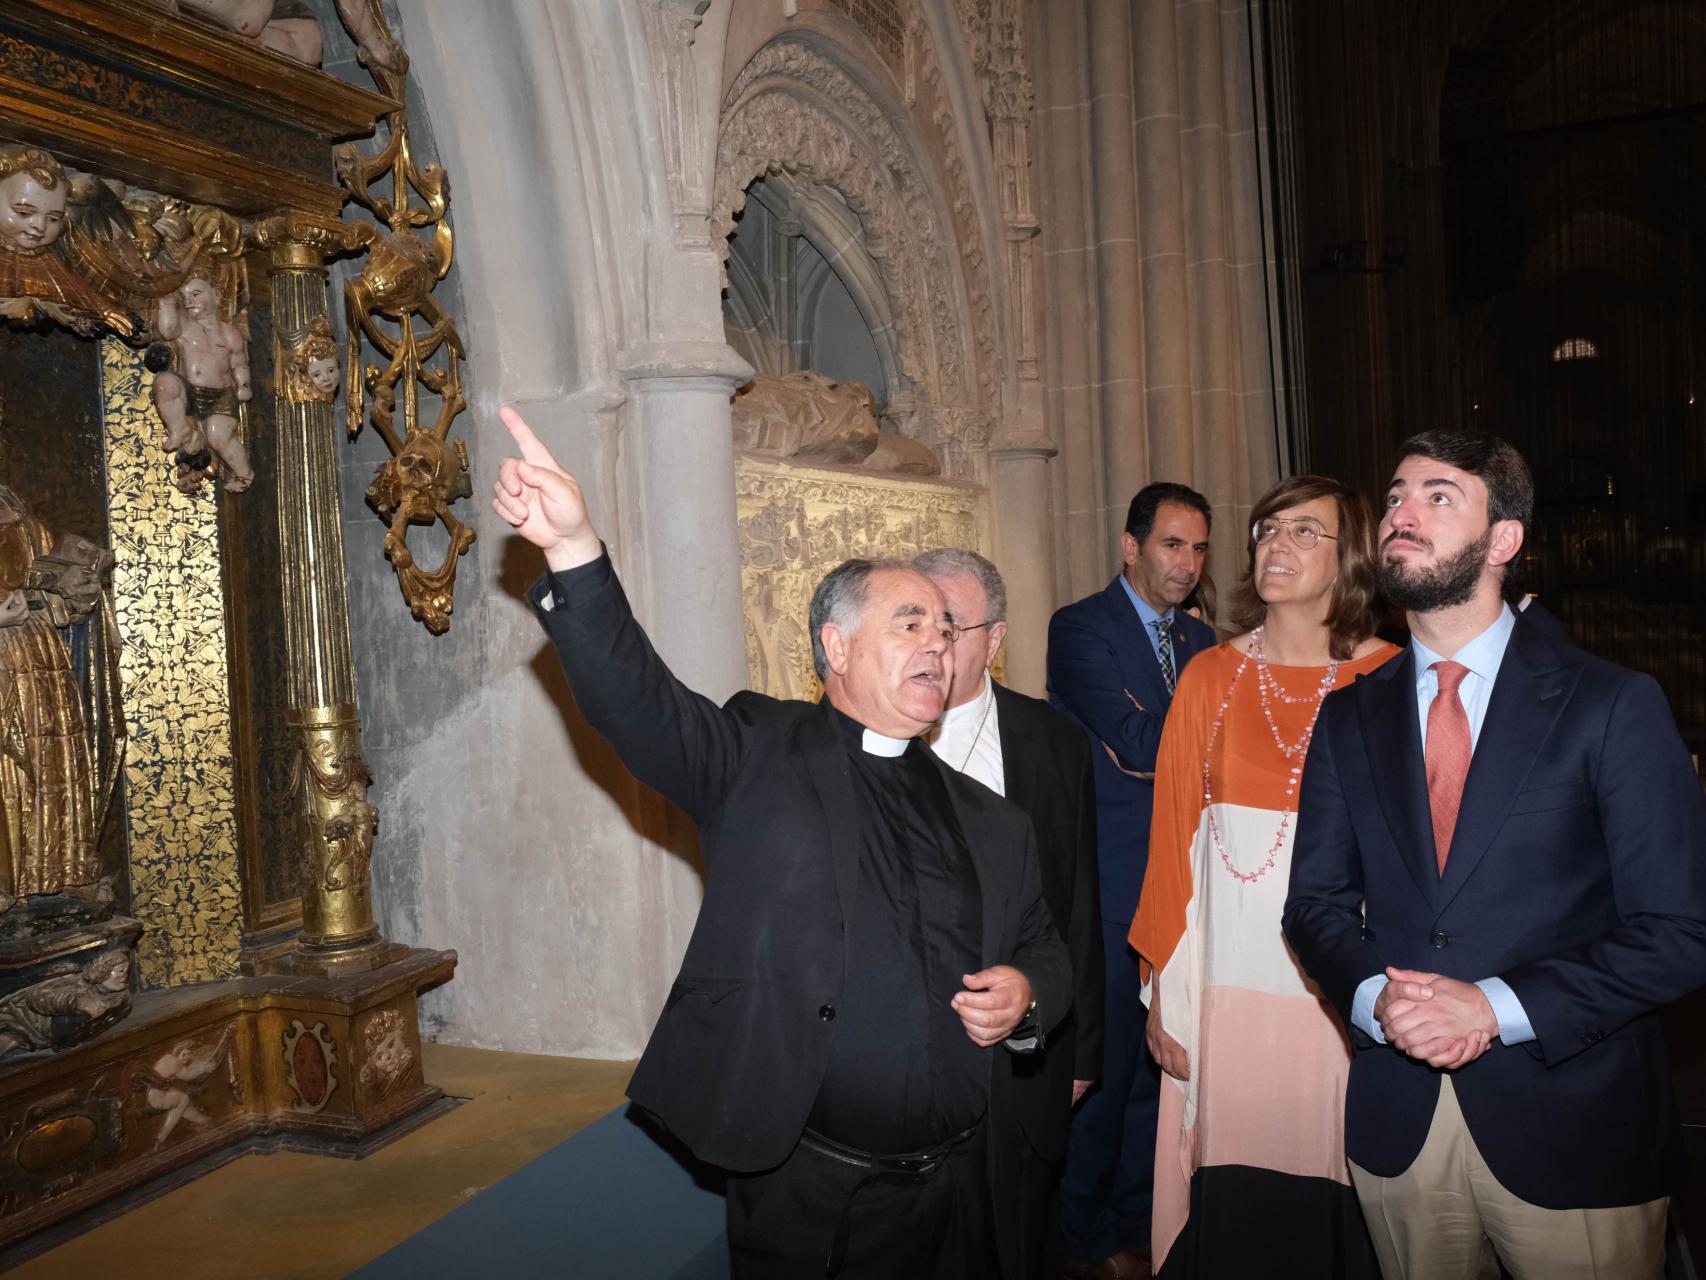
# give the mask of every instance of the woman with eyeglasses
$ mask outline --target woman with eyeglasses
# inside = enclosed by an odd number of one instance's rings
[[[1344,1031],[1295,960],[1282,935],[1299,782],[1315,721],[1326,694],[1385,663],[1400,650],[1373,637],[1377,555],[1374,519],[1366,499],[1328,478],[1302,474],[1282,481],[1254,507],[1247,571],[1234,597],[1234,621],[1246,632],[1193,659],[1181,675],[1159,749],[1148,869],[1129,941],[1142,958],[1149,985],[1148,1046],[1164,1072],[1155,1169],[1152,1248],[1157,1276],[1374,1277],[1380,1275],[1348,1177],[1343,1140],[1344,1096],[1350,1053]]]

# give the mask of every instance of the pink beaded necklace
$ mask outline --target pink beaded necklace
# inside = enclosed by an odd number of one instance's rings
[[[1275,866],[1287,834],[1306,753],[1325,697],[1334,687],[1341,661],[1331,658],[1318,688],[1311,695],[1291,696],[1280,687],[1268,665],[1262,647],[1262,626],[1251,631],[1250,644],[1223,696],[1205,750],[1202,767],[1204,813],[1211,838],[1222,862],[1232,877],[1245,884],[1254,883]],[[1243,872],[1234,864],[1214,816],[1211,777],[1211,756],[1237,685],[1252,659],[1256,664],[1261,705],[1276,744],[1285,759],[1291,762],[1278,831],[1264,863],[1253,872]],[[1286,743],[1274,718],[1272,702],[1276,699],[1291,705],[1316,704],[1302,735],[1293,743]]]

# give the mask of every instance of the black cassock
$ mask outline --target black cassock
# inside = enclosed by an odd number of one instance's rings
[[[857,900],[847,927],[850,969],[858,974],[838,1006],[834,1048],[800,1148],[775,1172],[730,1180],[730,1241],[739,1276],[948,1277],[988,1275],[989,1212],[981,1126],[988,1099],[989,1052],[972,1042],[950,1001],[981,964],[981,903],[978,881],[939,768],[921,741],[875,740],[898,756],[865,749],[866,731],[848,716],[832,712],[846,751],[860,825]]]

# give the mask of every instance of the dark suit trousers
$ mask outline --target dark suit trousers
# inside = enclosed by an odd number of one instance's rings
[[[1061,1188],[1063,1229],[1068,1247],[1081,1259],[1096,1261],[1129,1246],[1148,1248],[1161,1071],[1148,1052],[1145,1038],[1146,1010],[1140,999],[1141,983],[1138,958],[1126,942],[1126,927],[1104,920],[1103,939],[1106,986],[1102,1080],[1085,1098],[1074,1116]]]
[[[845,1256],[837,1280],[982,1280],[994,1273],[995,1261],[988,1247],[992,1233],[987,1182],[987,1125],[980,1125],[977,1136],[947,1157],[929,1180],[897,1182],[866,1178],[867,1171],[802,1144],[779,1168],[755,1175],[729,1175],[727,1183],[727,1232],[734,1280],[800,1280],[824,1276],[842,1214],[852,1202]]]

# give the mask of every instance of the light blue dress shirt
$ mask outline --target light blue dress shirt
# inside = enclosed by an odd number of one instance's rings
[[[1494,684],[1515,623],[1515,614],[1506,605],[1492,624],[1448,659],[1469,668],[1458,690],[1469,724],[1472,752],[1477,745]],[[1489,977],[1475,983],[1486,995],[1497,1020],[1501,1041],[1510,1046],[1535,1039],[1533,1027],[1514,991],[1501,978]],[[1438,691],[1438,677],[1432,665],[1447,660],[1412,636],[1410,647],[1415,661],[1418,719],[1425,758],[1429,708]],[[1373,1014],[1374,1004],[1389,980],[1384,973],[1365,978],[1353,997],[1352,1022],[1380,1044],[1387,1041]]]
[[[1160,658],[1160,639],[1154,624],[1158,621],[1164,621],[1165,625],[1170,628],[1173,622],[1173,609],[1169,608],[1164,615],[1156,612],[1133,588],[1123,572],[1119,580],[1142,623],[1144,631],[1159,664]],[[1174,663],[1175,673],[1177,673],[1177,658],[1175,653]]]

